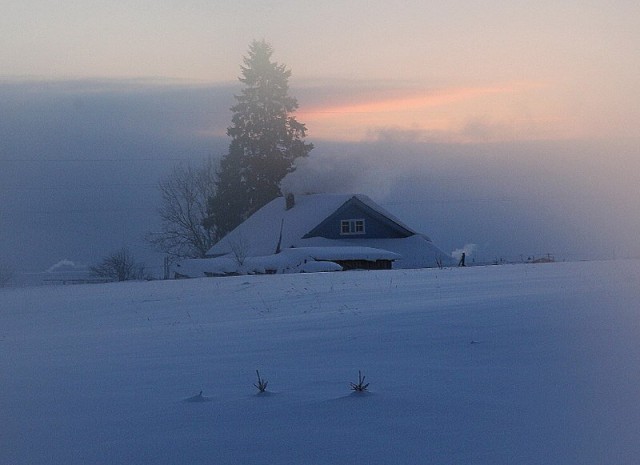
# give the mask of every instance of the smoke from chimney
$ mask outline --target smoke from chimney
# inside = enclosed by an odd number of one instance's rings
[[[398,166],[392,166],[386,157],[375,157],[370,154],[318,154],[296,161],[296,169],[282,180],[280,185],[281,191],[299,195],[320,193],[335,194],[355,193],[360,194],[365,194],[377,199],[381,199],[387,196],[397,176]]]

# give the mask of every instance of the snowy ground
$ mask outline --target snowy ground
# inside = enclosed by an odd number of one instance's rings
[[[417,270],[242,277],[161,282],[0,289],[0,464],[458,464],[637,464],[640,460],[640,260]],[[371,384],[367,395],[354,395],[348,383],[356,381],[360,369]],[[269,395],[255,395],[255,369],[269,382]],[[184,402],[201,391],[210,402]]]

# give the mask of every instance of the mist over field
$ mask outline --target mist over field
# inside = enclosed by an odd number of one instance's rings
[[[229,144],[224,132],[229,124],[236,85],[196,86],[167,81],[117,80],[36,81],[0,82],[0,109],[11,117],[0,120],[0,256],[16,271],[42,271],[63,260],[89,265],[116,248],[127,246],[158,276],[160,256],[143,241],[144,235],[157,229],[159,198],[155,185],[176,163],[198,163],[208,156],[223,156]],[[369,195],[414,228],[430,236],[441,249],[451,252],[473,243],[477,261],[514,260],[551,253],[558,259],[567,260],[639,256],[637,234],[640,229],[640,213],[636,206],[640,191],[640,146],[637,139],[586,141],[566,140],[551,141],[452,143],[435,142],[426,134],[389,128],[373,128],[365,140],[351,143],[314,138],[314,128],[309,124],[307,140],[316,145],[309,158],[298,162],[298,170],[283,181],[283,187],[294,192],[351,192]],[[307,96],[303,87],[292,90],[303,106]],[[309,101],[319,97],[309,94]]]

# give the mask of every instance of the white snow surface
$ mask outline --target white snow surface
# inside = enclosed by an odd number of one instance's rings
[[[435,269],[345,272],[0,289],[0,464],[369,464],[637,464],[640,453],[640,260]],[[353,394],[348,383],[357,382],[360,369],[370,384],[368,394]],[[267,394],[256,395],[256,368],[268,383]]]

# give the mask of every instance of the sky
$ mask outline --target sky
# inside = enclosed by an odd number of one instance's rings
[[[640,174],[640,54],[639,5],[633,1],[443,2],[404,1],[400,6],[381,1],[311,2],[132,1],[128,2],[27,0],[4,5],[0,23],[0,194],[0,253],[15,267],[45,269],[63,259],[89,263],[113,247],[129,243],[141,254],[148,253],[139,237],[155,227],[156,183],[176,163],[223,155],[228,143],[225,135],[242,60],[252,39],[265,39],[274,47],[274,59],[291,69],[290,91],[298,100],[297,118],[308,126],[308,140],[316,146],[298,181],[315,177],[319,165],[353,174],[335,189],[357,188],[406,215],[451,251],[472,242],[489,257],[552,252],[575,258],[589,255],[640,254],[636,239],[640,224],[636,201]]]

